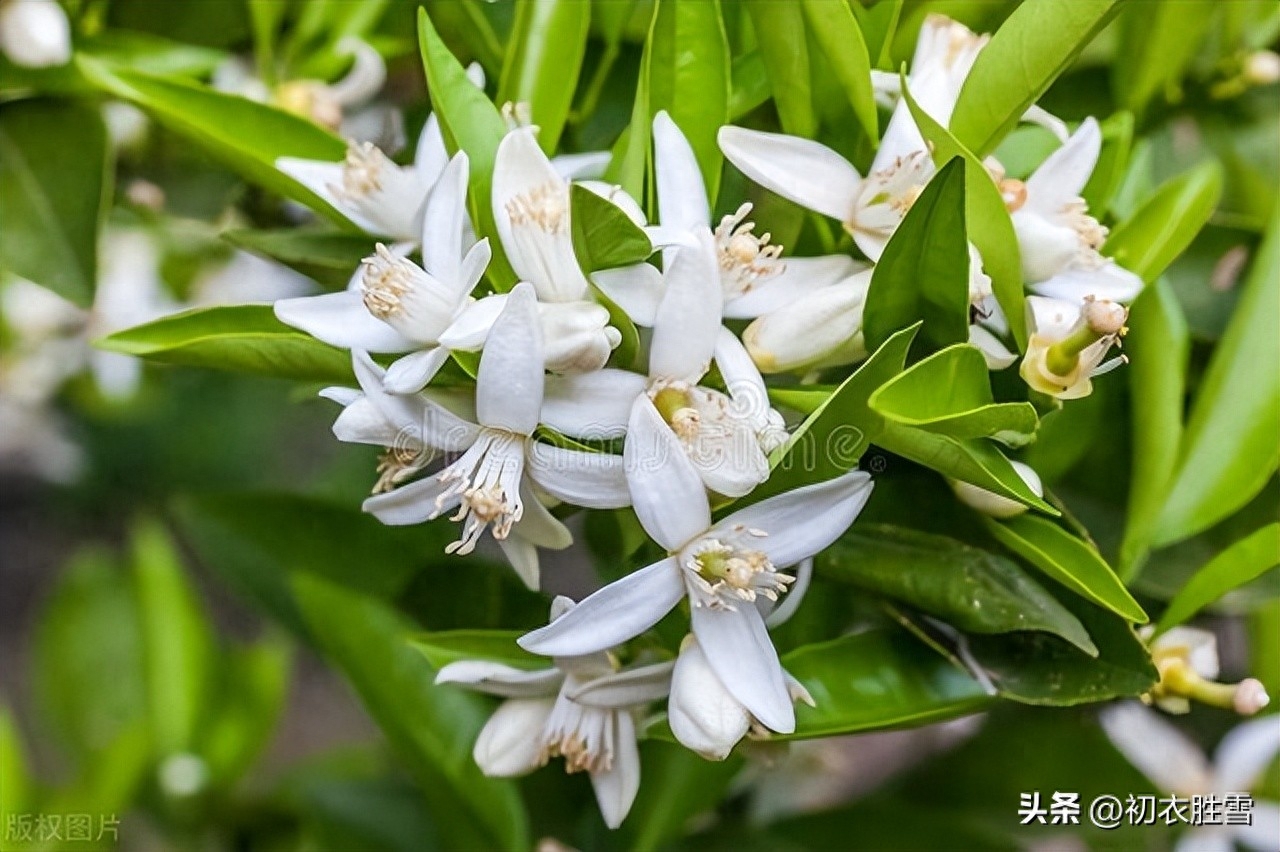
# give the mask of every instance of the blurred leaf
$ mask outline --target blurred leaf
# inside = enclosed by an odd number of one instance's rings
[[[5,781],[0,787],[0,814],[8,815],[31,812],[33,803],[32,780],[29,773],[18,726],[14,717],[7,706],[0,704],[0,777]]]
[[[1164,185],[1131,216],[1117,226],[1108,238],[1103,248],[1120,265],[1134,272],[1148,282],[1154,281],[1189,245],[1207,221],[1218,203],[1222,189],[1222,170],[1215,162],[1206,162]]]
[[[296,573],[291,580],[298,605],[326,657],[344,673],[399,756],[406,762],[431,806],[442,834],[451,848],[528,849],[527,816],[512,782],[484,777],[471,758],[471,747],[487,715],[485,700],[457,688],[433,685],[434,674],[427,660],[405,640],[413,627],[382,603],[306,573]]]
[[[1109,211],[1112,198],[1118,190],[1129,162],[1134,132],[1134,118],[1132,113],[1122,111],[1112,115],[1101,123],[1102,145],[1098,160],[1088,181],[1081,194],[1094,218],[1102,219]]]
[[[210,368],[307,381],[353,384],[349,354],[284,324],[275,317],[271,305],[237,305],[196,308],[115,333],[95,343],[101,348],[164,363]]]
[[[986,156],[1071,63],[1085,46],[1110,20],[1124,0],[1040,0],[1018,6],[999,28],[979,55],[961,90],[949,127],[958,140],[980,158]]]
[[[633,852],[654,852],[685,834],[691,821],[701,813],[714,811],[722,796],[742,767],[742,761],[732,756],[725,761],[709,761],[679,745],[653,740],[641,744],[641,787],[629,814],[619,833],[627,849]]]
[[[868,8],[859,3],[849,4],[857,19],[862,35],[870,54],[873,58],[872,66],[879,70],[894,71],[892,56],[893,41],[903,12],[904,0],[883,0]]]
[[[1169,497],[1157,525],[1152,545],[1162,546],[1208,528],[1249,501],[1264,485],[1280,464],[1280,372],[1280,337],[1275,330],[1280,327],[1280,212],[1272,220],[1254,261],[1242,295],[1222,340],[1214,352],[1193,404],[1182,443],[1177,471],[1168,490]]]
[[[991,437],[1014,446],[1026,443],[1036,431],[1038,421],[1034,407],[1026,402],[994,403],[985,359],[980,351],[966,342],[946,348],[924,359],[888,381],[871,395],[869,403],[873,410],[894,422],[959,438]]]
[[[1168,486],[1175,469],[1179,442],[1182,434],[1189,344],[1186,320],[1167,281],[1161,280],[1147,286],[1132,305],[1129,320],[1130,331],[1125,340],[1125,352],[1129,358],[1132,430],[1132,463],[1124,540],[1120,550],[1120,575],[1131,578],[1145,557],[1154,527],[1168,496]]]
[[[232,245],[283,263],[303,274],[319,281],[329,289],[344,289],[364,258],[373,253],[375,243],[372,237],[344,232],[311,228],[284,228],[271,230],[238,229],[222,232],[221,237]]]
[[[132,804],[152,762],[148,730],[141,719],[125,727],[102,749],[93,756],[71,783],[60,787],[40,803],[43,812],[56,814],[87,813],[109,817],[123,812]],[[101,849],[116,849],[116,844],[112,842],[95,847]],[[81,846],[91,849],[95,846]]]
[[[81,47],[83,52],[96,58],[128,67],[132,70],[156,75],[199,78],[211,73],[229,56],[225,51],[198,46],[145,33],[118,29],[107,29],[93,35]]]
[[[1002,520],[982,518],[987,528],[998,541],[1060,583],[1086,598],[1133,622],[1144,624],[1149,619],[1095,548],[1048,520],[1027,514]]]
[[[731,69],[731,78],[732,84],[728,112],[729,122],[737,121],[766,102],[771,97],[771,92],[768,74],[761,52],[757,49],[747,53],[742,54],[734,58]]]
[[[496,229],[491,200],[494,163],[498,146],[508,130],[504,120],[482,90],[475,87],[466,75],[466,71],[441,40],[425,9],[420,7],[418,17],[420,48],[433,108],[451,152],[460,149],[467,153],[470,161],[470,176],[468,194],[471,217],[479,237],[489,237],[493,256],[486,274],[497,290],[509,290],[516,282],[516,277],[507,260]]]
[[[818,558],[818,569],[825,575],[890,598],[942,620],[963,631],[977,633],[1003,633],[1017,631],[1042,631],[1058,635],[1091,656],[1098,652],[1078,619],[1010,560],[949,538],[889,525],[860,523]]]
[[[873,273],[864,308],[863,331],[868,349],[878,347],[897,331],[922,320],[921,342],[928,351],[967,341],[969,321],[969,252],[965,221],[965,167],[962,159],[953,159],[934,176],[891,237]]]
[[[810,65],[802,5],[796,2],[778,3],[773,0],[745,0],[745,9],[749,13],[759,50],[768,73],[770,87],[783,131],[789,134],[812,138],[818,130],[818,120],[814,109]]]
[[[533,121],[539,128],[538,143],[549,156],[554,153],[571,106],[586,49],[591,11],[590,3],[579,0],[529,0],[516,4],[514,27],[510,36],[497,96],[497,103],[529,102]]]
[[[104,126],[97,111],[83,104],[45,100],[30,100],[4,104],[0,111],[0,244],[0,267],[50,289],[84,308],[92,303],[97,271],[97,239],[105,207],[110,198],[109,157]]]
[[[1138,3],[1129,5],[1119,17],[1119,41],[1116,48],[1116,59],[1111,66],[1113,89],[1118,103],[1125,108],[1140,114],[1151,99],[1167,86],[1177,84],[1193,59],[1213,20],[1214,9],[1220,5],[1212,0],[1184,0],[1176,4],[1160,3]]]
[[[201,734],[199,749],[217,783],[228,785],[243,775],[270,741],[287,699],[291,659],[290,646],[281,639],[268,639],[248,646],[233,648],[222,657],[219,687],[210,717],[212,721]]]
[[[275,42],[278,32],[288,10],[288,4],[267,0],[247,0],[253,38],[253,48],[256,74],[263,83],[269,86],[276,84]]]
[[[824,53],[852,108],[868,139],[876,141],[879,137],[877,108],[871,81],[871,59],[858,22],[847,3],[828,0],[803,0],[803,9],[810,31]]]
[[[546,669],[551,661],[525,651],[517,645],[516,640],[525,632],[516,630],[453,630],[439,632],[415,634],[409,638],[410,644],[422,653],[433,668],[438,671],[450,663],[463,660],[490,660],[525,669]]]
[[[150,731],[157,754],[162,757],[193,749],[200,718],[209,703],[216,652],[212,629],[200,608],[196,593],[189,585],[177,553],[163,528],[153,521],[142,521],[135,526],[132,536],[132,564],[142,635]]]
[[[1217,600],[1229,591],[1254,579],[1280,563],[1280,523],[1271,523],[1238,541],[1218,554],[1198,571],[1171,602],[1158,621],[1157,631],[1162,632],[1184,622],[1201,609]]]
[[[348,849],[363,852],[435,852],[442,849],[436,828],[418,791],[406,781],[396,778],[333,778],[322,776],[305,778],[300,795],[309,843],[304,849]]]
[[[632,221],[620,207],[583,186],[573,185],[570,190],[571,202],[571,223],[574,249],[579,263],[586,272],[590,272],[635,264],[643,261],[653,254],[653,245],[643,230]]]

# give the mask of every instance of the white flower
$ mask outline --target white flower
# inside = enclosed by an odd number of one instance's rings
[[[1101,149],[1101,134],[1096,121],[1088,117],[1062,147],[1049,156],[1025,182],[1009,179],[1000,180],[1002,194],[1010,211],[1019,242],[1024,278],[1032,291],[1041,296],[1080,302],[1089,297],[1125,303],[1136,297],[1144,285],[1140,277],[1099,254],[1108,230],[1087,212],[1087,205],[1080,195],[1096,165]]]
[[[781,417],[769,407],[764,381],[735,337],[721,326],[721,298],[711,234],[704,226],[698,240],[673,250],[665,277],[664,293],[655,317],[648,376],[616,369],[550,379],[543,411],[545,423],[567,434],[587,438],[621,437],[625,433],[637,407],[648,407],[676,437],[709,490],[734,498],[748,492],[768,476],[767,452],[786,439]],[[729,395],[698,385],[714,358],[730,391]]]
[[[952,479],[948,479],[949,483],[957,497],[961,502],[973,509],[994,518],[1008,518],[1017,516],[1027,511],[1028,506],[1003,496],[963,481]],[[1031,491],[1038,497],[1043,497],[1044,491],[1040,477],[1030,466],[1018,461],[1011,461],[1014,470]]]
[[[1123,355],[1104,363],[1107,353],[1126,333],[1127,309],[1113,302],[1088,299],[1082,304],[1033,296],[1027,299],[1029,338],[1027,350],[1020,369],[1021,376],[1034,390],[1062,399],[1074,399],[1089,395],[1092,390],[1091,378],[1105,373],[1124,363]]]
[[[70,58],[72,50],[70,26],[65,12],[56,0],[1,0],[0,5],[0,49],[14,65],[34,68],[65,65]]]
[[[1211,763],[1194,743],[1160,716],[1136,702],[1123,702],[1104,709],[1099,717],[1105,732],[1117,749],[1159,789],[1185,797],[1244,793],[1256,782],[1280,750],[1280,717],[1272,715],[1244,722],[1229,732],[1220,743]],[[1259,852],[1273,852],[1280,837],[1280,803],[1254,800],[1249,825],[1209,825],[1194,827],[1182,836],[1175,848],[1176,852],[1230,852],[1234,843]]]
[[[764,500],[714,523],[700,477],[655,409],[648,405],[635,407],[624,451],[635,511],[647,532],[670,556],[598,590],[562,618],[519,639],[520,645],[536,653],[555,656],[592,653],[623,642],[652,627],[683,599],[689,599],[693,632],[710,668],[727,692],[767,729],[785,734],[794,731],[795,718],[788,686],[756,600],[775,600],[795,580],[777,569],[798,563],[830,545],[854,520],[872,491],[869,475],[857,471]]]
[[[1192,699],[1209,705],[1231,710],[1243,715],[1253,715],[1268,705],[1269,698],[1263,685],[1256,679],[1248,678],[1237,684],[1216,683],[1220,670],[1215,636],[1210,631],[1178,625],[1151,639],[1155,626],[1147,626],[1140,634],[1149,647],[1153,662],[1160,674],[1160,681],[1143,700],[1152,700],[1160,709],[1173,714],[1184,714],[1190,712]]]
[[[428,447],[462,456],[437,474],[365,500],[364,508],[385,523],[395,525],[422,523],[456,507],[454,519],[462,522],[461,539],[449,546],[448,552],[469,553],[488,527],[525,583],[536,589],[538,581],[537,547],[565,547],[569,542],[563,526],[538,502],[534,486],[563,501],[589,508],[617,508],[630,503],[621,456],[568,450],[533,440],[532,433],[538,424],[543,395],[542,335],[532,285],[520,284],[511,293],[493,327],[480,360],[476,390],[477,424],[461,419],[430,399],[405,398],[405,405],[421,404],[427,413],[420,420],[421,443]],[[391,419],[400,426],[409,424],[415,415],[411,408],[407,416]]]
[[[496,777],[520,776],[546,764],[551,757],[565,757],[566,772],[588,771],[605,823],[615,829],[623,822],[635,798],[640,783],[640,763],[636,740],[636,716],[646,705],[667,695],[673,664],[663,663],[621,671],[612,657],[602,651],[578,656],[558,656],[552,669],[529,671],[490,661],[462,661],[449,664],[438,673],[436,683],[454,683],[507,699],[483,727],[472,753],[484,774]],[[552,621],[572,609],[573,601],[559,596],[552,605]]]

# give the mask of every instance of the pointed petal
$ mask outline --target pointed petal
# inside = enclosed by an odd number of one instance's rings
[[[762,428],[767,424],[771,407],[763,378],[744,346],[732,332],[722,326],[718,333],[714,357],[732,402],[733,415],[746,419],[756,428]]]
[[[530,671],[487,660],[463,660],[448,664],[438,671],[434,684],[458,684],[483,693],[509,698],[533,698],[556,695],[563,680],[562,674],[556,667]]]
[[[727,319],[752,319],[783,307],[812,292],[838,284],[869,268],[846,255],[828,255],[818,257],[786,258],[781,272],[759,280],[743,294],[726,302],[723,313]]]
[[[839,477],[796,489],[765,500],[734,513],[716,525],[716,529],[725,529],[738,525],[765,531],[767,535],[758,540],[758,545],[775,565],[781,567],[793,565],[823,550],[847,530],[856,518],[870,496],[873,486],[870,475],[861,471],[851,471]]]
[[[1098,719],[1112,744],[1141,772],[1160,789],[1185,795],[1207,789],[1211,778],[1209,765],[1199,748],[1178,730],[1153,711],[1134,701],[1126,701],[1103,708]]]
[[[317,393],[320,397],[339,404],[345,407],[350,405],[363,397],[362,392],[356,389],[336,386],[323,389]]]
[[[448,511],[458,505],[460,497],[455,496],[438,503],[446,488],[435,475],[400,487],[392,491],[367,498],[362,505],[363,511],[373,515],[384,524],[392,526],[410,525],[422,523]]]
[[[649,327],[654,325],[658,307],[665,289],[662,273],[648,262],[598,271],[591,275],[597,286],[629,316],[638,325]]]
[[[896,105],[883,134],[870,170],[871,174],[892,168],[896,162],[918,151],[927,150],[927,145],[910,111],[909,105],[903,100]],[[941,75],[932,74],[928,75],[913,75],[914,79],[909,82],[911,93],[925,112],[946,127],[947,120],[940,113],[950,113],[954,105],[940,102],[945,99],[934,96],[938,91],[937,83],[943,82]],[[935,101],[931,108],[929,100]]]
[[[355,209],[333,191],[332,187],[341,186],[344,166],[341,162],[328,162],[292,157],[280,157],[275,162],[275,167],[280,171],[304,186],[340,212],[359,227],[369,233],[378,234],[383,230],[378,224]]]
[[[408,352],[417,348],[417,344],[404,337],[389,325],[373,316],[364,306],[361,295],[356,292],[344,291],[316,296],[278,300],[274,305],[275,316],[283,323],[306,332],[317,339],[336,347],[347,349],[359,349],[375,353],[391,353]]]
[[[1021,121],[1037,125],[1049,131],[1062,143],[1066,143],[1070,137],[1070,131],[1067,124],[1041,107],[1033,104],[1022,114]]]
[[[1027,180],[1025,186],[1027,194],[1026,205],[1030,209],[1047,214],[1055,213],[1068,203],[1079,197],[1093,172],[1101,151],[1101,133],[1096,120],[1091,117],[1086,119],[1065,143],[1048,157]]]
[[[1017,359],[1017,354],[1009,350],[1001,340],[981,325],[974,324],[969,327],[969,344],[980,350],[989,370],[1002,370],[1012,365]]]
[[[347,405],[335,420],[332,429],[334,436],[340,441],[384,447],[392,446],[402,434],[401,428],[389,422],[372,402],[363,396]]]
[[[449,452],[465,450],[474,443],[479,433],[479,427],[460,418],[434,400],[423,396],[388,393],[385,388],[386,374],[366,353],[357,351],[353,355],[353,369],[367,399],[403,437],[416,439],[426,446]]]
[[[1144,283],[1138,275],[1109,260],[1100,266],[1092,269],[1071,266],[1045,281],[1029,285],[1029,289],[1038,296],[1071,301],[1081,301],[1087,296],[1119,303],[1128,303],[1134,300],[1144,287]]]
[[[492,327],[481,357],[477,377],[476,405],[478,418],[483,425],[525,435],[531,434],[537,425],[542,404],[544,375],[542,331],[533,287],[523,283],[517,285],[509,294],[506,305]]]
[[[743,342],[754,361],[764,373],[774,373],[803,368],[830,358],[835,354],[854,348],[850,358],[859,353],[865,358],[865,348],[860,344],[864,302],[871,276],[867,270],[837,284],[800,295],[789,303],[761,316],[743,332]]]
[[[792,733],[795,727],[795,715],[779,660],[759,612],[752,606],[743,606],[734,610],[694,606],[691,611],[692,629],[711,669],[727,691],[764,725],[777,733]]]
[[[1268,715],[1240,723],[1225,736],[1214,755],[1215,789],[1221,792],[1245,791],[1253,787],[1280,750],[1280,716]]]
[[[463,233],[466,220],[466,202],[469,162],[466,152],[458,151],[450,161],[431,189],[425,203],[421,239],[422,265],[428,274],[452,288],[458,288],[461,277],[461,262],[463,255]]]
[[[704,227],[696,236],[696,242],[675,248],[673,261],[664,276],[665,292],[657,310],[650,353],[649,375],[653,378],[663,378],[695,382],[703,376],[709,367],[721,321],[722,296],[715,250],[710,231]]]
[[[606,368],[598,371],[578,374],[548,376],[546,380],[541,422],[569,436],[589,440],[618,438],[625,436],[632,406],[637,397],[645,393],[647,379],[639,374],[612,368]]]
[[[413,165],[419,179],[427,186],[434,184],[444,169],[448,160],[447,151],[437,116],[431,113],[427,118],[417,143]]]
[[[595,151],[570,154],[562,154],[552,158],[551,162],[557,173],[564,179],[577,181],[601,178],[604,173],[612,156],[610,151]]]
[[[514,528],[506,538],[496,540],[500,548],[517,575],[530,591],[538,591],[540,587],[540,560],[537,546],[523,537]]]
[[[635,225],[643,229],[647,228],[647,221],[643,210],[635,199],[620,186],[597,180],[580,180],[577,184],[611,203],[623,211]]]
[[[702,176],[692,148],[678,126],[665,111],[659,111],[653,121],[653,133],[659,219],[663,227],[687,231],[710,225],[710,209]]]
[[[520,494],[524,507],[524,514],[514,529],[521,538],[541,548],[560,550],[567,548],[573,543],[572,535],[566,526],[552,515],[526,480],[521,484]]]
[[[1252,821],[1249,825],[1233,826],[1231,830],[1239,844],[1255,852],[1270,852],[1277,847],[1277,838],[1280,838],[1280,805],[1274,802],[1254,800],[1251,811]]]
[[[710,510],[701,479],[677,438],[661,417],[646,394],[636,399],[632,409],[624,451],[627,477],[635,510],[643,527],[656,542],[673,553],[710,526]]]
[[[579,704],[604,709],[622,709],[646,704],[666,697],[669,692],[674,662],[665,662],[608,674],[588,681],[580,687],[568,692],[568,697]]]
[[[537,442],[529,442],[527,474],[542,488],[556,498],[570,504],[586,508],[603,509],[619,508],[630,505],[631,500],[623,457],[615,454],[571,450]]]
[[[538,654],[548,656],[578,656],[605,650],[633,638],[656,624],[685,596],[684,582],[674,558],[667,558],[630,574],[602,588],[578,603],[576,607],[549,625],[530,632],[517,640],[521,647]]]
[[[757,604],[765,603],[772,605],[771,611],[761,613],[765,618],[765,625],[771,629],[783,624],[795,614],[808,591],[812,578],[814,563],[812,557],[799,561],[795,574],[795,582],[791,584],[780,602],[775,604],[766,598],[761,597],[757,599]]]
[[[438,341],[441,346],[454,351],[478,351],[482,349],[493,325],[505,307],[509,293],[490,295],[473,302],[463,309],[448,328],[439,336]]]
[[[851,220],[862,178],[853,166],[835,151],[817,142],[793,136],[756,131],[730,126],[720,128],[718,139],[722,153],[745,175],[766,188],[802,206],[843,222]]]
[[[591,780],[603,819],[610,829],[617,829],[625,819],[633,803],[640,784],[640,760],[637,746],[634,720],[628,712],[617,712],[615,716],[614,753],[612,766],[607,771],[591,773]]]
[[[438,346],[433,348],[416,352],[398,359],[388,368],[384,380],[384,387],[388,392],[396,394],[414,394],[423,389],[431,380],[449,358],[449,349]]]
[[[1026,300],[1029,330],[1049,340],[1060,340],[1070,333],[1081,313],[1080,305],[1073,301],[1035,296],[1029,296]]]
[[[329,85],[329,94],[339,106],[349,108],[356,107],[373,99],[383,87],[387,74],[386,62],[378,51],[360,38],[348,36],[339,40],[336,46],[337,52],[354,57],[353,66],[343,78]]]
[[[697,641],[686,640],[677,659],[671,682],[668,719],[672,732],[681,744],[710,760],[724,760],[748,731],[751,718],[745,707],[731,695],[711,669],[705,655]]]
[[[760,446],[756,425],[749,417],[749,403],[740,404],[717,391],[701,387],[695,387],[689,390],[693,405],[700,418],[698,432],[692,440],[682,442],[684,450],[708,491],[728,497],[744,496],[769,476],[768,459]]]
[[[473,750],[473,758],[484,774],[490,777],[516,777],[532,771],[541,764],[541,734],[555,702],[554,698],[539,699],[512,699],[501,704],[482,729]]]

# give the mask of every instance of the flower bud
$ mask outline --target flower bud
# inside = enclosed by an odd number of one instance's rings
[[[1262,683],[1254,678],[1248,678],[1237,684],[1232,706],[1238,714],[1245,715],[1254,715],[1269,704],[1269,697]]]
[[[747,732],[751,722],[749,713],[726,689],[711,669],[696,639],[691,636],[685,639],[674,669],[668,708],[669,724],[678,741],[707,759],[723,761]]]
[[[959,500],[967,506],[993,518],[1010,518],[1026,512],[1028,507],[1016,501],[969,483],[957,480],[950,480],[951,487]],[[1018,461],[1010,462],[1021,479],[1038,497],[1043,497],[1043,486],[1039,476],[1030,466]]]
[[[553,372],[592,372],[605,366],[610,354],[621,342],[621,333],[609,323],[610,318],[607,309],[594,302],[577,301],[561,303],[540,303],[538,307],[543,329],[544,351],[547,369]]]
[[[491,777],[516,777],[530,772],[544,762],[541,745],[543,728],[555,703],[555,698],[540,699],[510,699],[501,704],[482,729],[473,749],[473,758],[484,774]]]
[[[71,40],[69,23],[65,13],[55,0],[11,0],[0,4],[0,49],[16,65],[33,68],[65,65],[71,57]]]
[[[866,352],[861,333],[863,306],[872,271],[866,270],[836,284],[819,289],[753,321],[743,333],[743,343],[757,366],[764,373],[786,372],[821,364],[849,363],[865,356]]]

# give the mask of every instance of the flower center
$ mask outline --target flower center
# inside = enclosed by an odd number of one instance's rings
[[[413,266],[407,259],[395,255],[380,242],[376,247],[376,253],[362,260],[364,269],[361,281],[361,290],[364,304],[372,315],[385,321],[399,314],[402,310],[401,301],[412,285]]]
[[[463,524],[460,539],[446,547],[446,552],[465,555],[472,552],[481,534],[492,525],[493,538],[501,540],[509,536],[512,526],[523,517],[523,504],[519,491],[524,469],[524,437],[497,429],[484,429],[475,443],[455,462],[438,475],[439,481],[446,487],[436,499],[437,516],[451,498],[460,497],[459,510],[449,519]]]
[[[794,581],[794,577],[779,573],[765,552],[751,546],[766,535],[764,531],[737,525],[726,534],[700,540],[688,550],[682,561],[693,605],[714,608],[735,609],[739,602],[754,602],[759,595],[774,601]]]
[[[728,296],[737,296],[749,291],[757,279],[782,272],[783,264],[778,259],[783,247],[770,244],[771,236],[768,232],[758,236],[752,232],[756,223],[745,220],[752,208],[751,203],[743,203],[735,213],[723,218],[714,233],[722,276],[722,283]]]
[[[384,493],[392,490],[410,476],[422,468],[428,459],[428,454],[421,448],[403,445],[386,448],[379,458],[376,470],[379,476],[371,492],[375,494]]]
[[[682,382],[662,383],[650,391],[650,395],[656,408],[663,419],[669,425],[678,437],[687,442],[697,437],[701,424],[701,414],[694,405],[686,384]]]
[[[887,236],[899,223],[922,193],[932,171],[930,152],[921,150],[897,159],[891,164],[871,174],[864,182],[853,212],[853,218],[844,225],[849,232],[870,232]]]
[[[506,204],[506,209],[513,225],[526,225],[531,224],[548,234],[556,234],[564,232],[568,228],[569,198],[566,185],[556,180],[541,185],[511,199]]]
[[[1108,234],[1108,229],[1099,223],[1097,219],[1089,215],[1087,203],[1082,199],[1078,198],[1064,206],[1063,213],[1070,225],[1076,232],[1080,240],[1081,245],[1091,257],[1096,255],[1097,251],[1104,243]]]
[[[363,198],[381,190],[383,173],[389,161],[380,149],[369,142],[349,145],[343,164],[341,194],[352,200]]]
[[[563,757],[566,763],[565,768],[568,773],[585,771],[595,773],[610,770],[613,762],[613,742],[616,736],[616,722],[613,711],[583,706],[569,699],[562,693],[557,699],[543,731],[540,761],[545,764],[550,758]]]
[[[999,191],[1007,209],[1011,213],[1016,212],[1025,205],[1027,198],[1027,190],[1024,181],[1011,178],[1006,178],[998,181]]]

